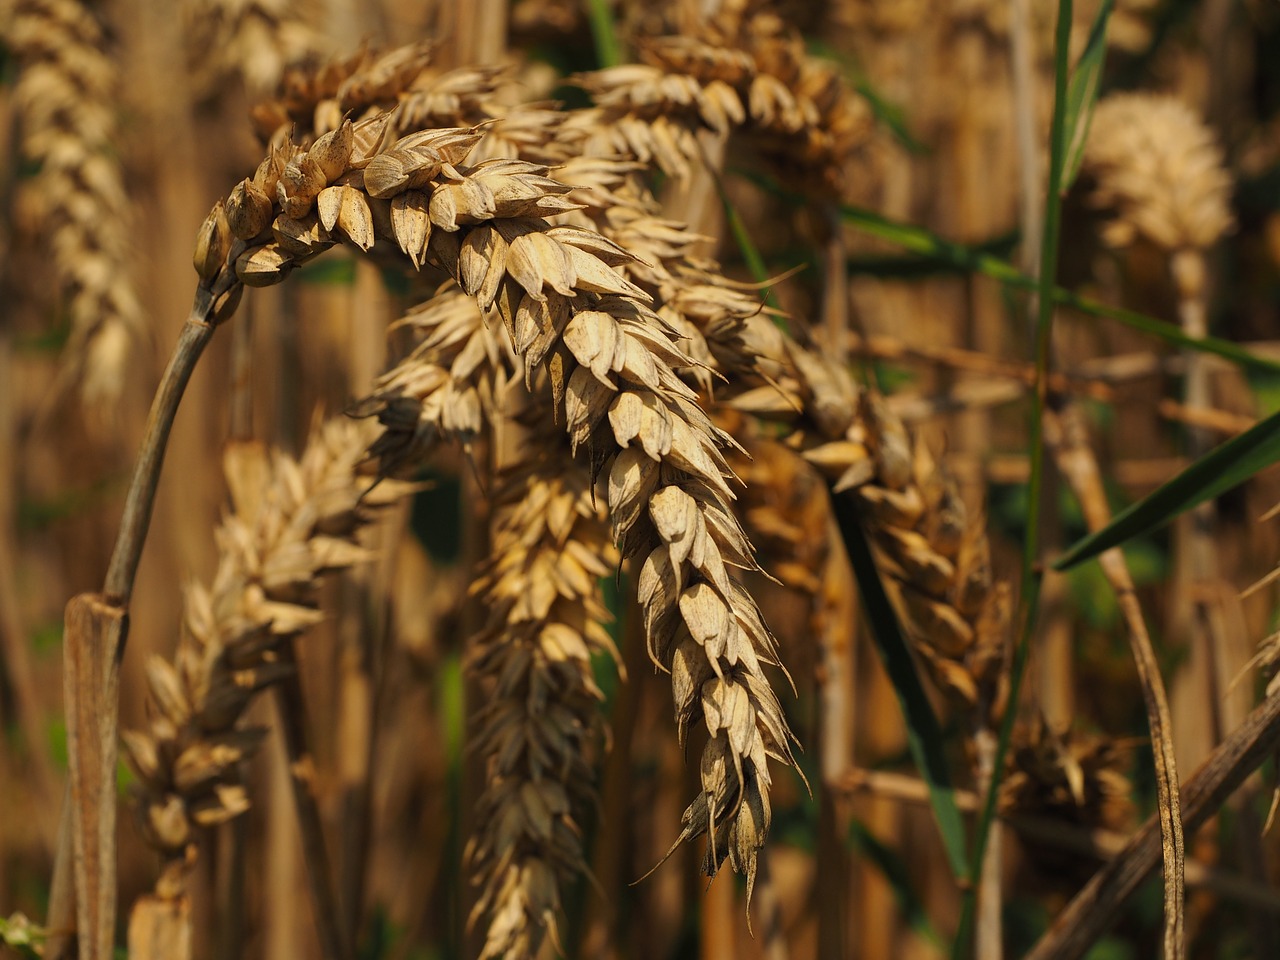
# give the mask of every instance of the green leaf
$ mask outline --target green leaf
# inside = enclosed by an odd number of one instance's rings
[[[1068,87],[1065,119],[1066,137],[1064,164],[1059,190],[1062,195],[1068,190],[1078,175],[1097,97],[1106,48],[1106,30],[1115,0],[1104,0],[1093,23],[1085,49],[1075,67]]]
[[[1247,480],[1260,471],[1280,460],[1280,413],[1276,413],[1259,422],[1247,431],[1217,447],[1146,497],[1121,512],[1105,527],[1079,541],[1052,565],[1058,570],[1066,570],[1132,538],[1161,526],[1177,516]]]
[[[600,67],[605,68],[616,66],[623,62],[621,47],[617,34],[613,11],[608,0],[587,0],[588,13],[593,41]]]
[[[952,872],[958,880],[969,876],[964,823],[958,808],[944,752],[942,731],[918,676],[914,662],[891,602],[886,594],[872,553],[861,526],[857,507],[849,495],[834,495],[832,499],[843,541],[858,583],[861,598],[879,653],[900,702],[907,728],[908,746],[921,775],[928,786],[930,801]]]
[[[728,224],[747,266],[757,283],[763,286],[771,281],[765,262],[754,242],[742,218],[727,192],[721,176],[713,170],[710,170]],[[772,309],[781,311],[777,301],[770,288],[764,287],[764,300]],[[786,326],[784,318],[778,315],[774,321],[785,330]]]

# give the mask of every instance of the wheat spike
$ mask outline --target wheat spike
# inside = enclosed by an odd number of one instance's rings
[[[731,567],[754,568],[749,545],[732,513],[728,468],[721,450],[733,442],[713,425],[674,369],[691,363],[676,347],[671,329],[646,304],[648,296],[613,267],[635,259],[596,231],[549,224],[545,218],[579,208],[544,167],[517,160],[490,160],[470,167],[463,162],[482,134],[473,128],[424,131],[390,139],[390,114],[342,125],[306,148],[279,143],[248,182],[226,204],[227,231],[214,210],[207,249],[227,250],[223,266],[213,271],[217,257],[197,256],[203,282],[215,291],[234,282],[265,286],[339,241],[400,254],[416,267],[426,262],[445,271],[483,310],[496,312],[528,373],[545,365],[557,414],[563,416],[573,451],[587,450],[594,476],[607,476],[609,517],[623,556],[641,563],[640,596],[651,657],[672,676],[680,741],[698,716],[711,734],[702,755],[702,791],[685,812],[680,840],[711,834],[703,870],[713,876],[726,858],[752,884],[770,818],[768,756],[794,766],[789,728],[761,666],[777,662],[775,643],[750,595],[728,574]],[[272,224],[249,236],[262,218],[239,216],[247,208],[262,209]]]
[[[21,65],[14,96],[21,116],[23,154],[40,170],[24,188],[40,199],[37,207],[59,282],[67,298],[71,327],[66,372],[81,379],[81,392],[86,408],[113,409],[121,392],[132,341],[141,333],[141,310],[128,270],[129,205],[118,160],[115,109],[117,70],[107,52],[104,31],[94,14],[77,0],[17,0],[4,10],[5,36]]]
[[[593,800],[588,749],[600,723],[591,657],[601,652],[617,657],[604,623],[607,617],[598,583],[617,567],[602,504],[595,499],[586,467],[570,459],[562,434],[549,434],[533,399],[516,379],[503,413],[532,424],[513,461],[502,473],[494,499],[493,552],[473,589],[489,612],[485,627],[472,641],[469,666],[488,691],[488,699],[477,715],[476,747],[487,760],[486,785],[477,803],[477,831],[467,849],[481,893],[472,917],[488,919],[482,958],[534,958],[546,933],[556,942],[563,887],[586,870],[578,819]]]
[[[167,866],[158,888],[170,897],[180,890],[191,864],[196,830],[231,819],[248,808],[249,798],[239,782],[238,764],[257,747],[264,731],[238,725],[245,709],[257,692],[280,679],[288,668],[278,661],[279,646],[323,617],[314,605],[314,585],[322,574],[358,563],[367,555],[354,539],[357,530],[377,508],[405,493],[405,486],[390,480],[370,489],[371,479],[356,472],[374,429],[342,418],[327,422],[314,433],[299,461],[254,443],[230,447],[225,466],[233,504],[218,533],[220,563],[211,586],[191,586],[185,597],[185,627],[172,663],[156,655],[146,664],[154,716],[147,730],[123,733],[125,758],[138,778],[135,806],[144,836],[165,856]]]
[[[865,102],[846,86],[835,68],[807,55],[799,36],[774,15],[758,14],[744,19],[731,15],[706,23],[700,36],[663,37],[646,42],[639,51],[644,63],[607,68],[577,79],[595,97],[597,109],[577,112],[568,122],[582,130],[587,154],[631,157],[656,164],[670,176],[683,177],[706,161],[696,133],[704,130],[723,137],[740,130],[778,171],[800,184],[813,178],[821,190],[838,196],[847,189],[846,174],[855,156],[871,134],[872,116]]]
[[[1170,253],[1190,249],[1203,250],[1213,245],[1233,224],[1229,206],[1231,184],[1221,151],[1208,127],[1185,105],[1172,96],[1147,94],[1117,94],[1104,98],[1096,109],[1085,151],[1083,169],[1097,181],[1091,202],[1114,215],[1103,231],[1103,239],[1112,246],[1126,246],[1139,236]]]

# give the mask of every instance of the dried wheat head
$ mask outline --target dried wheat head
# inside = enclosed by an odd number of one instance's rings
[[[76,0],[16,0],[3,11],[5,40],[21,64],[14,95],[21,120],[23,154],[39,169],[21,188],[34,194],[56,274],[66,298],[72,328],[67,349],[67,372],[80,380],[85,409],[113,409],[121,391],[132,344],[141,334],[141,310],[130,275],[128,234],[130,207],[117,154],[116,107],[117,68],[108,54],[105,32],[93,12]]]
[[[257,692],[280,679],[291,668],[280,662],[279,646],[323,618],[315,604],[315,584],[324,573],[349,567],[367,557],[354,535],[374,511],[406,492],[407,487],[390,480],[370,489],[373,480],[357,471],[374,428],[344,419],[331,420],[315,431],[299,461],[255,443],[229,447],[225,465],[232,506],[218,533],[219,565],[212,585],[189,587],[185,597],[185,627],[172,662],[156,655],[146,665],[153,712],[147,731],[126,731],[122,736],[125,757],[136,776],[135,807],[143,834],[167,860],[159,888],[162,895],[177,895],[194,858],[188,854],[198,829],[226,821],[248,809],[249,799],[239,780],[239,763],[256,748],[264,731],[239,725],[246,707]]]
[[[1141,93],[1112,95],[1099,102],[1093,119],[1081,169],[1097,183],[1090,202],[1114,216],[1103,230],[1103,239],[1112,246],[1124,247],[1140,236],[1167,252],[1211,247],[1233,224],[1230,209],[1231,181],[1225,169],[1223,156],[1209,128],[1184,104],[1172,96]]]

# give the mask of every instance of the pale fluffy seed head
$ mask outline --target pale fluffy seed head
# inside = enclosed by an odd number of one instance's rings
[[[1233,224],[1229,205],[1232,185],[1221,152],[1209,128],[1184,103],[1169,95],[1142,94],[1114,94],[1098,103],[1085,151],[1083,170],[1097,181],[1091,202],[1114,216],[1104,229],[1103,240],[1114,246],[1126,246],[1139,236],[1168,251],[1211,247]]]

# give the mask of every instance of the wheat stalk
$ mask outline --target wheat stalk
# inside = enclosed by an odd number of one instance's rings
[[[5,37],[21,66],[14,94],[21,118],[23,155],[39,169],[26,188],[38,201],[38,211],[58,281],[66,297],[71,326],[63,380],[80,379],[85,409],[114,409],[121,392],[132,341],[139,336],[142,316],[129,271],[129,204],[117,155],[116,104],[117,68],[108,53],[105,32],[94,12],[76,0],[15,0],[2,11]]]

